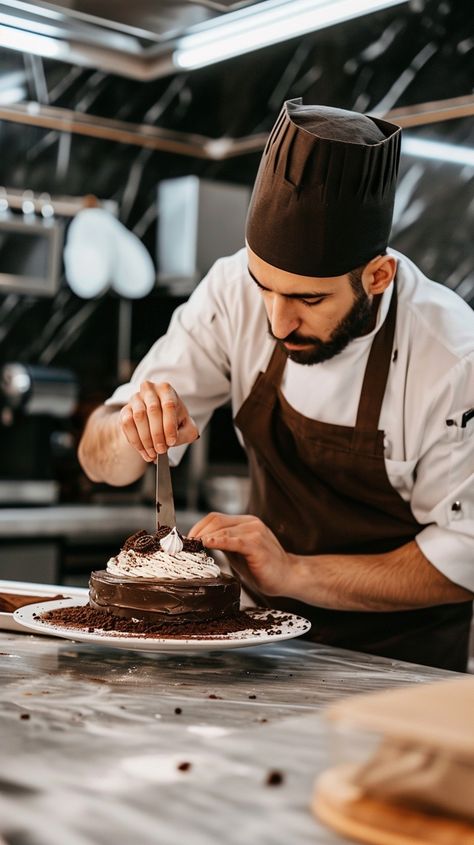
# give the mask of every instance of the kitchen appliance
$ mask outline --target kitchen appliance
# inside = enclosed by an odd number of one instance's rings
[[[251,190],[246,186],[224,183],[202,179],[194,175],[160,181],[158,188],[158,228],[157,237],[158,285],[170,286],[176,294],[190,292],[219,257],[232,254],[244,246],[245,223]]]
[[[0,293],[12,292],[49,297],[54,296],[60,286],[61,258],[63,239],[63,223],[54,217],[41,218],[33,213],[21,215],[8,212],[0,213]]]
[[[210,509],[233,515],[238,514],[243,514],[247,512],[250,495],[250,478],[233,474],[235,475],[216,475],[208,477],[203,481],[203,490],[206,502]]]
[[[73,412],[77,403],[78,387],[76,378],[70,370],[11,362],[4,364],[0,370],[0,504],[45,504],[57,501],[59,497],[59,484],[57,478],[57,467],[62,455],[69,453],[73,445],[73,439],[66,422]]]

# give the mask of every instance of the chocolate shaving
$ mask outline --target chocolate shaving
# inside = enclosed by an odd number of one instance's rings
[[[134,544],[134,550],[138,552],[142,552],[155,551],[156,543],[152,535],[145,534],[135,538]]]
[[[160,540],[169,534],[172,529],[168,526],[162,526],[153,534],[148,533],[145,529],[140,530],[126,539],[122,547],[124,551],[131,550],[138,554],[142,554],[147,555],[155,552],[162,551]],[[201,540],[197,539],[188,538],[177,532],[183,543],[183,551],[194,553],[203,552],[205,550]]]

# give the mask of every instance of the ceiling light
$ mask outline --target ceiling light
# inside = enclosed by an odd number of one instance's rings
[[[61,51],[60,44],[53,39],[49,37],[28,32],[8,26],[0,25],[0,45],[5,48],[12,49],[49,58],[54,58],[58,57]]]
[[[173,54],[173,62],[178,68],[191,69],[207,65],[249,52],[354,18],[407,2],[407,0],[290,0],[267,0],[266,3],[228,14],[209,24],[204,28],[180,39]]]
[[[474,149],[457,145],[439,142],[420,138],[408,137],[402,138],[402,153],[406,155],[443,161],[464,165],[474,166]]]
[[[18,86],[2,90],[0,88],[0,105],[5,106],[17,103],[22,101],[26,99],[27,93],[26,89],[22,86]]]

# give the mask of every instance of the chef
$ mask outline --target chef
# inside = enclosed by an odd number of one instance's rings
[[[314,641],[458,671],[466,669],[474,580],[474,314],[463,300],[445,286],[428,280],[410,260],[388,246],[400,149],[400,128],[385,121],[344,110],[302,104],[300,98],[285,103],[269,137],[258,172],[247,219],[245,249],[216,263],[188,301],[174,312],[168,332],[154,344],[133,375],[89,418],[78,453],[89,478],[118,486],[140,478],[147,464],[168,449],[174,465],[207,424],[215,408],[231,400],[236,431],[249,456],[251,495],[247,513],[238,517],[211,512],[190,532],[211,548],[223,550],[256,602],[297,612],[311,619]]]

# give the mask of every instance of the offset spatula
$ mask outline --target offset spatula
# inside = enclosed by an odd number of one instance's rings
[[[168,453],[157,455],[156,468],[156,521],[157,531],[160,526],[168,526],[173,529],[176,525],[176,520],[171,478],[168,457]]]

